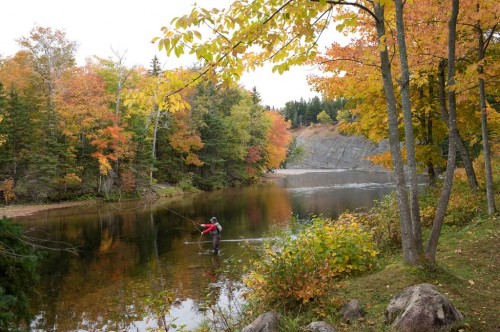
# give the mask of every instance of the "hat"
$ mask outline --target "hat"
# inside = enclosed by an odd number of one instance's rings
[[[209,220],[212,222],[217,222],[217,221],[216,217],[213,217]]]

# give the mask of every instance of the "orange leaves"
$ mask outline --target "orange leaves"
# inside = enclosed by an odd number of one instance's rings
[[[128,142],[130,138],[128,134],[124,132],[123,128],[116,125],[112,125],[97,131],[97,138],[91,141],[91,143],[97,150],[91,155],[98,160],[100,172],[103,175],[107,175],[109,171],[112,167],[110,161],[115,161],[121,158],[127,157],[133,154],[131,147]]]
[[[5,59],[2,63],[0,74],[0,82],[2,82],[6,90],[13,88],[17,91],[22,94],[26,93],[26,90],[29,89],[35,74],[33,70],[30,65],[30,55],[26,52],[20,51],[10,58]]]
[[[204,144],[199,134],[189,122],[190,113],[187,109],[176,113],[173,115],[176,131],[169,136],[170,144],[175,150],[184,154],[184,162],[188,165],[202,166],[203,163],[194,152],[203,148]]]
[[[113,114],[107,109],[111,101],[111,96],[105,90],[105,84],[101,77],[87,68],[77,68],[67,73],[60,79],[56,99],[56,108],[61,117],[60,123],[63,128],[64,132],[67,136],[77,140],[79,134],[83,134],[89,137],[95,135],[95,130],[99,128],[101,124],[114,121]]]
[[[393,166],[392,159],[390,151],[385,152],[377,155],[373,155],[366,158],[368,160],[374,164],[375,165],[379,165],[387,169],[393,169]]]
[[[262,160],[262,148],[258,146],[253,146],[248,149],[248,152],[245,162],[249,164],[257,163],[258,161]]]
[[[268,132],[267,156],[266,165],[267,169],[279,168],[280,164],[285,160],[288,146],[291,140],[291,135],[288,131],[290,124],[286,122],[283,116],[276,112],[270,111],[266,112],[266,114],[271,120],[272,124]]]
[[[16,195],[14,189],[14,179],[10,178],[0,183],[0,197],[3,196],[3,199],[6,205],[7,204],[16,198]]]
[[[112,167],[111,162],[131,155],[131,147],[129,143],[129,138],[123,127],[119,126],[117,117],[109,108],[113,98],[106,90],[105,81],[88,65],[82,68],[75,68],[61,77],[58,87],[56,101],[56,108],[60,116],[60,124],[66,135],[76,142],[81,139],[81,135],[85,136],[96,149],[92,156],[98,160],[100,173],[106,175]]]

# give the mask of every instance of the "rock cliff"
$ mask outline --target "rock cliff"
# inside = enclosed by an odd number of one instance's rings
[[[382,170],[382,168],[371,164],[366,157],[384,152],[389,149],[389,145],[387,141],[382,141],[379,145],[362,137],[356,136],[348,136],[338,133],[337,126],[327,125],[315,125],[293,130],[292,133],[296,140],[297,147],[301,147],[304,152],[303,158],[294,162],[288,162],[285,168],[291,168],[350,169]]]

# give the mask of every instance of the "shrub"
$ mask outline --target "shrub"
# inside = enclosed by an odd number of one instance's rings
[[[324,110],[317,115],[317,120],[319,123],[326,124],[333,124],[333,120]]]
[[[185,176],[178,182],[177,186],[182,189],[183,192],[197,192],[198,190],[193,184],[193,178],[192,174],[189,174]]]
[[[7,204],[16,198],[16,195],[14,189],[14,179],[10,178],[1,183],[0,184],[0,197],[3,197],[3,201]]]
[[[135,177],[133,173],[129,170],[124,170],[121,174],[121,187],[120,185],[121,190],[125,192],[125,193],[129,193],[133,192],[136,188],[137,186],[137,182]]]
[[[471,222],[476,216],[484,211],[486,204],[485,193],[481,190],[471,190],[466,178],[461,178],[459,172],[459,176],[455,178],[444,222],[448,225],[462,226]],[[421,222],[424,227],[428,227],[432,225],[435,216],[438,199],[442,188],[441,184],[435,187],[428,187],[420,196],[420,200]]]
[[[461,226],[469,223],[485,209],[487,205],[486,202],[485,192],[481,190],[471,190],[468,183],[455,181],[450,198],[446,216],[445,217],[445,224]]]
[[[494,187],[497,188],[500,184],[500,176],[495,176],[496,174],[500,174],[500,154],[499,152],[500,142],[496,141],[491,144],[490,148],[491,154],[490,153],[492,171],[494,176]],[[482,188],[485,188],[485,172],[484,155],[482,151],[481,154],[474,160],[473,165],[479,184]]]
[[[252,290],[251,297],[271,305],[278,303],[291,308],[298,304],[302,304],[315,300],[321,301],[333,290],[340,286],[336,281],[344,277],[371,269],[377,253],[370,233],[357,223],[345,222],[337,222],[320,218],[314,218],[310,224],[303,228],[296,234],[285,234],[274,242],[266,243],[263,256],[252,264],[254,269],[244,280],[247,286]]]
[[[31,318],[31,315],[28,304],[28,296],[27,292],[37,279],[37,275],[36,268],[38,260],[38,256],[33,248],[26,240],[23,236],[23,231],[20,225],[14,224],[8,219],[4,217],[0,221],[0,331],[15,330],[21,323],[28,324]]]
[[[375,201],[373,206],[368,213],[359,213],[352,215],[348,213],[342,214],[339,218],[340,220],[347,219],[356,220],[363,225],[366,229],[370,229],[374,240],[379,248],[383,249],[396,248],[394,247],[401,248],[401,229],[399,217],[399,212],[396,194],[395,191],[379,201]]]

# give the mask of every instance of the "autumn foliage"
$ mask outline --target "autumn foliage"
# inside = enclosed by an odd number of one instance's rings
[[[280,165],[285,159],[288,147],[291,140],[291,133],[287,130],[290,126],[290,124],[286,122],[283,116],[278,113],[274,112],[267,112],[266,114],[270,119],[272,124],[268,132],[267,156],[266,167],[269,169],[276,169],[280,167]]]
[[[20,39],[21,50],[13,56],[1,60],[0,68],[0,179],[12,179],[2,182],[2,197],[7,204],[16,199],[42,201],[68,199],[84,195],[135,195],[156,182],[166,182],[192,188],[197,187],[209,190],[253,181],[267,169],[276,168],[284,161],[290,137],[283,117],[276,112],[265,112],[264,107],[254,100],[249,92],[232,83],[216,84],[205,82],[189,86],[185,85],[196,75],[196,71],[182,68],[162,71],[156,61],[151,71],[141,67],[126,68],[121,59],[89,59],[84,66],[77,66],[74,61],[75,43],[67,40],[64,32],[36,26],[30,35]]]
[[[297,234],[282,234],[279,240],[269,242],[265,246],[263,257],[254,262],[252,270],[244,280],[250,291],[250,296],[257,301],[261,301],[268,305],[278,305],[291,308],[314,301],[316,306],[327,301],[327,297],[335,294],[340,286],[339,282],[342,278],[368,271],[373,267],[377,253],[370,232],[355,222],[326,220],[321,218],[314,218],[309,225],[297,225],[300,230]]]

